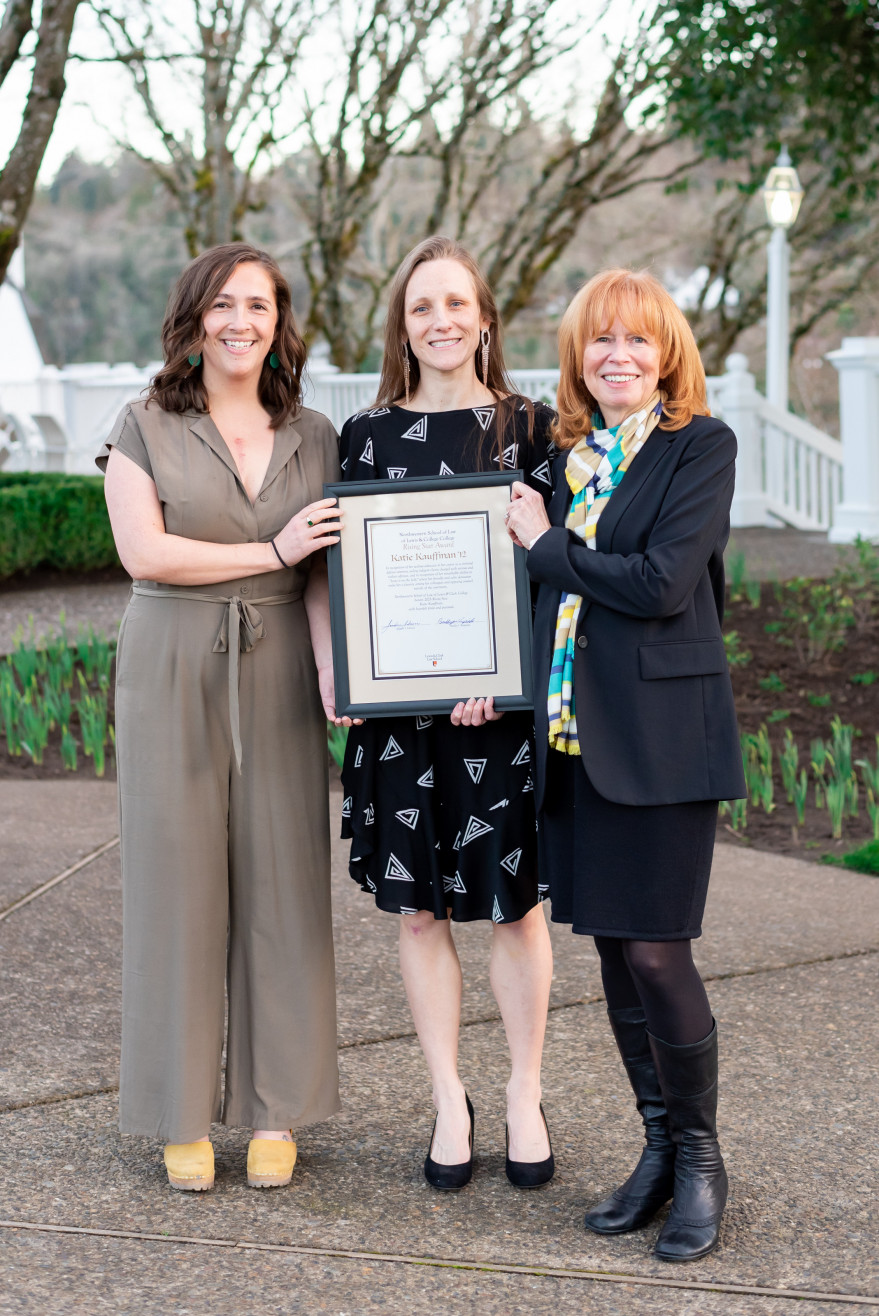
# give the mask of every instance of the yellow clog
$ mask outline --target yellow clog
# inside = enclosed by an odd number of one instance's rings
[[[297,1150],[295,1142],[272,1139],[251,1139],[248,1147],[247,1166],[247,1180],[250,1187],[263,1188],[286,1185],[290,1182],[296,1160]]]
[[[170,1185],[177,1190],[204,1191],[213,1187],[215,1174],[213,1146],[208,1140],[184,1144],[167,1144],[164,1149],[164,1160]]]

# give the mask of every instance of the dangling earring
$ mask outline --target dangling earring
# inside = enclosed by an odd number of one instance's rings
[[[272,369],[277,369],[280,363],[277,354],[273,351],[270,355],[269,360],[269,364]]]
[[[489,362],[490,336],[489,329],[484,329],[480,331],[480,337],[482,361],[482,366],[483,382],[487,387]]]
[[[409,358],[408,345],[405,341],[402,345],[402,361],[404,378],[405,394],[405,403],[408,408],[410,401],[410,365]]]
[[[201,364],[202,359],[201,352],[190,354],[187,359],[191,367],[196,368]]]

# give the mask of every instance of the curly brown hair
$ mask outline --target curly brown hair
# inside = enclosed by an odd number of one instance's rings
[[[278,316],[272,349],[279,362],[278,368],[272,368],[267,357],[263,364],[258,385],[259,401],[269,414],[271,426],[277,430],[301,405],[301,379],[308,351],[295,323],[289,286],[276,261],[266,252],[244,242],[217,245],[201,253],[181,273],[170,295],[162,329],[163,366],[152,381],[148,394],[165,411],[206,413],[210,410],[200,364],[192,367],[188,357],[201,354],[204,337],[203,318],[222,286],[240,264],[251,262],[260,264],[272,281]]]

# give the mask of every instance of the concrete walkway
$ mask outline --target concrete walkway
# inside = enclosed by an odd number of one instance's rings
[[[659,1224],[620,1239],[585,1234],[581,1214],[627,1174],[639,1153],[637,1121],[609,1038],[596,961],[589,942],[554,928],[556,964],[544,1075],[545,1104],[559,1167],[554,1183],[538,1193],[517,1192],[503,1173],[506,1045],[487,977],[488,929],[476,924],[456,932],[467,983],[460,1066],[476,1109],[476,1168],[473,1183],[459,1195],[436,1194],[420,1173],[432,1123],[429,1085],[397,973],[395,919],[377,911],[347,877],[342,845],[333,847],[344,1112],[337,1119],[299,1133],[300,1161],[289,1189],[254,1193],[243,1181],[247,1131],[215,1128],[217,1188],[205,1196],[174,1193],[166,1185],[159,1144],[117,1134],[120,902],[114,788],[104,782],[0,783],[0,1313],[229,1316],[269,1313],[540,1313],[804,1316],[879,1309],[879,1093],[876,1060],[879,1037],[879,881],[768,855],[719,846],[699,963],[708,979],[722,1046],[721,1136],[730,1171],[731,1197],[720,1249],[708,1259],[677,1269],[650,1257]]]

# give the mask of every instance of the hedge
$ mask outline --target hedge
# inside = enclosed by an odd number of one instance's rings
[[[119,566],[105,503],[102,477],[32,472],[0,473],[0,579],[43,566],[60,570],[83,571]]]

